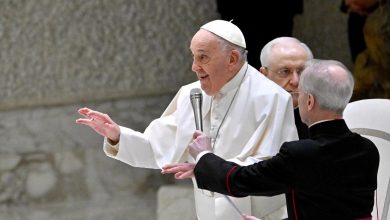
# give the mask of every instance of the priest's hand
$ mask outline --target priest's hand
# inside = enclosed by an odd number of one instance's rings
[[[199,153],[203,152],[204,151],[212,152],[212,148],[210,140],[210,138],[205,134],[200,131],[196,130],[193,135],[193,140],[189,145],[189,152],[194,159],[196,159]]]
[[[78,110],[79,114],[80,114],[86,118],[80,118],[76,120],[76,123],[86,125],[90,127],[94,130],[99,134],[107,138],[110,143],[114,145],[118,143],[119,142],[120,130],[119,125],[114,122],[108,115],[97,111],[92,110],[88,108],[82,108]]]
[[[172,164],[164,165],[161,172],[163,174],[169,174],[173,173],[176,175],[174,175],[176,179],[186,179],[194,177],[194,173],[193,172],[196,164],[194,163],[180,163],[176,164]]]

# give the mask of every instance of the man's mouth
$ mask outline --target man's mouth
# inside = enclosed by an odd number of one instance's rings
[[[200,79],[198,80],[203,80],[209,77],[207,76],[209,75],[204,75],[206,76],[201,76],[197,77]]]

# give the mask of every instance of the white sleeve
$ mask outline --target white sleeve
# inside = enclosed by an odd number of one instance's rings
[[[153,120],[143,133],[124,127],[120,127],[120,139],[117,146],[112,146],[105,140],[103,147],[103,149],[107,156],[121,161],[132,166],[136,167],[160,169],[164,165],[171,162],[170,156],[176,151],[175,142],[177,127],[175,113],[176,115],[176,105],[179,92],[160,118]],[[117,147],[117,153],[115,150]]]

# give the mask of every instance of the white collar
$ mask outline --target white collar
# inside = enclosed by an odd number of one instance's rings
[[[246,72],[248,67],[248,63],[246,61],[244,64],[236,75],[228,82],[224,85],[218,93],[220,95],[225,95],[232,90],[238,87],[239,86],[241,81],[244,76],[245,72]]]

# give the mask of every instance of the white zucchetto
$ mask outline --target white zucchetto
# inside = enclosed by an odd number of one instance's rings
[[[244,36],[240,29],[234,24],[230,22],[223,20],[215,20],[210,22],[209,22],[202,26],[201,25],[201,29],[203,29],[213,33],[222,38],[232,43],[241,47],[246,48],[246,44]]]

